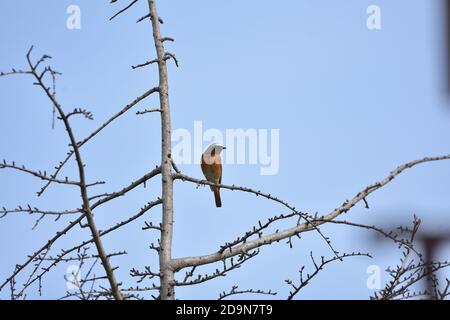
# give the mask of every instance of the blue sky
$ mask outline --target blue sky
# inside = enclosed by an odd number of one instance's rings
[[[179,69],[169,62],[169,75],[173,128],[193,129],[195,120],[202,121],[204,128],[280,129],[280,169],[277,175],[261,176],[256,165],[225,165],[223,183],[249,186],[277,195],[306,212],[325,214],[370,184],[381,179],[399,164],[424,156],[448,154],[450,149],[450,108],[445,86],[445,55],[442,1],[285,0],[274,3],[270,1],[172,1],[158,2],[159,11],[165,22],[162,35],[174,37],[176,41],[165,46],[181,61]],[[78,119],[74,122],[77,137],[82,138],[122,107],[158,83],[155,65],[132,71],[131,66],[155,57],[149,23],[134,23],[148,9],[145,1],[110,23],[107,19],[126,3],[108,5],[109,1],[0,1],[0,70],[25,67],[25,53],[34,43],[36,56],[45,53],[53,55],[52,65],[64,75],[58,79],[57,96],[66,110],[83,106],[94,113],[94,121]],[[222,191],[223,208],[216,210],[210,190],[175,182],[175,204],[174,257],[215,252],[219,245],[236,238],[261,220],[284,212],[283,208],[263,199],[237,192]],[[38,169],[49,170],[65,157],[68,141],[61,124],[51,130],[51,106],[28,77],[0,78],[0,157]],[[345,215],[345,219],[388,227],[411,222],[413,213],[422,218],[424,231],[443,232],[450,229],[449,215],[450,161],[423,165],[405,173],[382,190],[369,197],[370,211],[359,205]],[[117,190],[147,172],[159,162],[160,132],[158,115],[137,116],[131,112],[112,125],[82,149],[89,180],[106,180],[108,185],[96,187],[99,192]],[[273,289],[283,299],[289,291],[284,279],[296,280],[301,266],[312,267],[308,257],[311,250],[318,256],[332,254],[317,234],[309,233],[294,242],[293,250],[283,243],[262,249],[258,258],[225,277],[198,286],[177,288],[177,298],[217,298],[219,293],[237,284],[241,288]],[[391,243],[376,242],[373,234],[340,226],[327,226],[322,228],[340,251],[371,251],[375,259],[357,258],[330,266],[297,298],[348,298],[365,299],[373,292],[366,287],[367,267],[374,264],[383,268],[396,262],[400,252]],[[0,221],[0,279],[4,278],[21,262],[68,222],[68,218],[55,222],[47,218],[35,231],[30,231],[35,219],[27,215],[10,215]],[[42,183],[22,174],[1,170],[0,175],[0,206],[11,207],[28,203],[44,209],[73,209],[80,205],[77,189],[51,186],[43,199],[35,196]],[[128,256],[113,259],[113,265],[120,265],[117,278],[130,286],[129,269],[150,265],[157,269],[157,258],[147,247],[157,239],[153,231],[140,231],[145,221],[159,222],[160,211],[157,207],[143,219],[104,239],[107,251],[127,250]],[[126,197],[99,209],[95,217],[101,230],[136,212],[147,202],[159,197],[159,180],[155,180]],[[65,293],[64,275],[69,264],[63,263],[44,279],[44,298],[57,298]],[[372,3],[381,7],[383,29],[370,32],[366,27],[366,9]],[[66,29],[66,9],[71,3],[81,7],[81,30]],[[54,253],[90,238],[87,230],[78,230],[56,244]],[[198,165],[182,165],[181,169],[187,174],[201,178]],[[140,109],[157,107],[156,95],[139,104]],[[74,167],[70,165],[63,174],[76,178]],[[449,258],[449,249],[443,247],[440,258]],[[34,287],[28,293],[29,298],[39,298]],[[9,299],[9,292],[2,291],[0,297]]]

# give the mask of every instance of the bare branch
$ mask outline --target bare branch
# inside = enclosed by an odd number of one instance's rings
[[[142,68],[143,67],[153,64],[157,63],[161,60],[157,59],[153,59],[141,64],[135,65],[132,66],[132,69]],[[173,59],[177,67],[179,67],[179,64],[177,59],[175,55],[169,52],[165,52],[165,56],[164,56],[163,60],[166,61],[170,59]],[[166,39],[172,39],[170,38],[163,38]],[[163,42],[162,40],[161,42]]]
[[[146,98],[155,93],[159,91],[159,87],[154,87],[143,94],[137,98],[127,105],[122,109],[111,117],[98,128],[87,137],[80,142],[78,144],[78,148],[82,146],[94,137],[105,128],[115,120],[124,114],[133,107]]]
[[[171,37],[163,37],[159,40],[162,42],[168,41],[173,42],[175,41],[175,39]]]
[[[39,279],[52,268],[62,261],[65,256],[72,252],[77,251],[89,244],[96,243],[97,239],[93,237],[91,239],[83,241],[82,243],[69,249],[63,251],[54,258],[52,263],[48,266],[43,269],[42,273],[41,273],[33,279],[29,281],[24,289]],[[153,207],[162,203],[161,199],[157,200],[149,203],[142,208],[138,213],[131,217],[123,221],[118,223],[104,231],[99,231],[98,237],[102,237],[128,224],[132,222],[140,217]],[[32,260],[41,260],[38,256],[34,256]]]
[[[145,266],[145,271],[140,271],[134,268],[130,270],[130,275],[133,277],[137,277],[140,279],[136,281],[139,283],[140,283],[145,279],[147,278],[151,280],[152,279],[156,277],[160,278],[159,277],[161,276],[159,272],[153,272],[149,266]]]
[[[98,233],[89,204],[89,198],[87,192],[87,186],[85,181],[84,164],[70,123],[61,106],[55,97],[55,74],[59,74],[51,69],[50,67],[46,67],[42,73],[38,75],[36,67],[39,63],[45,59],[41,58],[34,66],[31,60],[32,46],[27,53],[26,58],[31,71],[30,71],[35,80],[34,84],[40,87],[51,102],[53,106],[57,111],[61,120],[63,121],[73,152],[75,156],[79,174],[80,181],[76,183],[80,189],[80,193],[83,203],[83,211],[88,222],[89,227],[93,236],[96,247],[111,286],[111,289],[116,299],[120,300],[122,297],[118,289],[114,274],[109,262]],[[53,81],[53,94],[50,90],[43,82],[43,78],[47,71],[51,73]],[[29,170],[23,169],[23,171],[30,173],[50,182],[54,182],[56,176],[50,180],[43,175],[30,172]],[[21,294],[29,283],[27,280],[27,283],[19,294]],[[38,277],[39,285],[41,285],[41,277]],[[45,251],[48,252],[49,245]],[[39,223],[41,219],[36,222]]]
[[[150,13],[146,14],[145,16],[143,16],[136,21],[136,23],[142,22],[143,20],[147,19],[151,19],[151,14]],[[164,24],[164,22],[162,18],[158,17],[158,21],[160,24]]]
[[[224,277],[227,273],[240,267],[246,262],[252,258],[259,254],[259,250],[250,253],[242,254],[239,257],[238,261],[235,263],[233,258],[229,259],[230,263],[228,266],[225,259],[223,262],[222,270],[217,269],[211,274],[198,275],[195,279],[188,281],[186,280],[182,282],[174,281],[174,286],[187,286],[199,284],[213,279],[219,277]],[[188,274],[190,278],[193,277],[192,271],[186,275],[185,280]]]
[[[16,166],[14,162],[10,164],[8,164],[4,159],[3,163],[0,163],[0,169],[9,168],[9,169],[13,169],[30,174],[40,179],[61,184],[74,185],[79,186],[80,182],[75,181],[71,181],[66,178],[65,180],[56,179],[55,177],[51,176],[47,176],[47,173],[45,172],[29,170],[24,166]]]
[[[19,206],[13,209],[7,209],[3,207],[0,211],[0,218],[2,218],[11,213],[24,213],[33,214],[50,215],[54,215],[58,216],[65,215],[81,213],[81,209],[72,210],[56,211],[52,211],[42,210],[36,207],[32,207],[29,205],[24,206],[26,207]]]
[[[248,294],[248,293],[252,294],[271,295],[275,296],[277,293],[270,290],[269,291],[250,289],[240,290],[239,291],[238,286],[233,286],[231,290],[228,292],[223,291],[219,296],[218,300],[223,300],[228,297],[235,295],[244,294]]]
[[[53,261],[64,262],[78,261],[85,260],[98,259],[99,255],[95,254],[89,255],[85,252],[81,253],[79,253],[75,256],[71,257],[64,258],[66,257],[57,257],[49,256],[45,258],[35,258],[33,261],[35,262],[43,260],[44,261],[48,261],[55,262]],[[125,251],[118,251],[120,252],[116,252],[108,254],[108,257],[113,257],[118,256],[125,255],[128,253]],[[86,250],[89,248],[85,248]]]
[[[176,164],[172,159],[171,164],[172,162],[172,167],[176,173],[181,173]]]
[[[142,111],[138,111],[137,110],[136,115],[141,115],[149,113],[160,112],[161,112],[161,109],[146,109]]]
[[[202,180],[195,178],[179,173],[173,173],[173,180],[178,180],[190,182],[194,183],[198,185],[205,185],[218,187],[222,189],[226,189],[234,191],[238,191],[250,193],[257,195],[255,196],[260,196],[269,200],[271,200],[280,204],[292,211],[296,211],[295,207],[291,206],[290,204],[283,200],[270,194],[264,193],[259,190],[255,190],[247,187],[232,185],[216,184],[212,182],[206,180]],[[301,214],[301,212],[298,213]]]
[[[124,8],[122,9],[109,19],[110,21],[112,20],[119,15],[123,13],[129,9],[135,4],[139,1],[137,0],[133,0],[131,3]]]
[[[151,64],[158,63],[159,60],[157,59],[152,59],[154,60],[150,60],[144,63],[136,65],[133,65],[132,68],[133,69],[141,68]]]
[[[285,230],[267,235],[260,238],[222,252],[218,252],[203,256],[179,258],[172,261],[172,267],[176,270],[186,267],[202,265],[219,261],[262,246],[270,244],[277,241],[291,237],[303,232],[314,230],[314,226],[320,225],[329,221],[333,220],[340,215],[347,212],[363,199],[375,191],[381,188],[390,182],[405,170],[413,167],[419,164],[429,162],[448,160],[450,159],[450,155],[444,156],[428,157],[406,163],[398,167],[394,170],[385,178],[381,181],[367,187],[356,195],[352,200],[344,202],[343,204],[322,218],[320,222],[310,223],[306,222]],[[232,186],[218,185],[177,174],[173,174],[180,179],[185,178],[185,180],[197,183],[217,186],[221,188],[240,190]],[[289,207],[285,202],[275,198],[277,202]],[[244,188],[240,191],[253,192],[251,189]]]
[[[124,114],[133,107],[140,102],[154,93],[158,92],[159,88],[156,87],[149,90],[142,95],[137,98],[127,105],[122,109],[111,117],[105,122],[97,129],[84,139],[78,143],[78,148],[80,148],[94,137],[104,129],[115,120]],[[56,170],[52,176],[56,177],[62,169],[68,162],[75,152],[69,151],[65,159],[58,164],[55,168]],[[38,193],[39,196],[41,196],[52,182],[47,182]]]
[[[221,246],[219,251],[222,252],[241,243],[246,243],[251,237],[256,235],[261,238],[263,231],[276,222],[294,217],[298,217],[299,222],[302,216],[299,212],[293,212],[289,214],[281,214],[277,216],[272,217],[267,220],[267,222],[263,223],[260,221],[258,221],[258,226],[253,226],[252,230],[248,231],[241,237],[237,237],[237,239],[231,242],[228,242]]]
[[[355,227],[362,228],[375,231],[379,233],[385,237],[400,245],[408,248],[416,254],[420,259],[423,255],[415,249],[412,243],[408,240],[404,239],[400,239],[398,234],[397,234],[392,231],[388,232],[380,228],[373,225],[367,225],[341,220],[326,220],[326,222],[334,224],[341,224]],[[325,220],[316,219],[312,223],[322,222]]]
[[[75,115],[80,115],[89,120],[93,120],[93,114],[89,111],[85,109],[80,108],[76,108],[71,112],[66,115],[67,119],[68,118]],[[61,118],[59,117],[57,118],[61,120]]]
[[[58,232],[39,249],[36,252],[29,256],[27,260],[22,264],[17,264],[14,272],[0,285],[0,291],[26,267],[37,257],[42,253],[49,249],[53,244],[56,241],[68,232],[72,228],[80,223],[84,217],[84,215],[82,215],[63,229]]]
[[[166,54],[164,58],[165,60],[172,59],[174,60],[176,66],[179,67],[179,64],[177,59],[175,55],[169,52],[164,53]]]
[[[300,274],[300,284],[296,285],[290,280],[285,280],[286,283],[290,285],[293,289],[289,294],[287,300],[292,300],[300,291],[302,289],[322,270],[323,270],[324,266],[330,263],[338,260],[342,260],[349,257],[363,256],[371,258],[373,257],[367,253],[358,253],[360,252],[355,253],[343,254],[338,257],[334,257],[326,259],[322,256],[318,265],[313,256],[312,252],[310,252],[310,257],[313,263],[315,270],[311,274],[307,274],[305,278],[303,273],[305,266],[302,267],[299,272]]]
[[[141,230],[147,230],[151,229],[156,230],[161,232],[162,230],[162,226],[160,223],[159,226],[154,226],[152,222],[145,222],[145,226],[141,228],[143,229]]]
[[[17,266],[17,267],[11,276],[8,277],[4,282],[0,284],[0,291],[13,279],[40,254],[51,247],[54,243],[74,227],[80,224],[84,218],[86,214],[82,214],[82,215],[72,222],[69,223],[65,228],[58,232],[34,253],[28,257],[28,259],[22,264]],[[123,195],[149,180],[161,172],[158,166],[157,168],[153,170],[128,186],[117,192],[115,192],[108,196],[95,202],[91,207],[91,210],[93,210],[97,207],[114,199]]]
[[[201,180],[178,173],[173,173],[173,180],[179,179],[185,181],[196,183],[198,185],[204,185],[215,186],[223,189],[236,190],[243,192],[255,194],[256,196],[260,196],[273,201],[282,205],[289,209],[303,218],[309,226],[317,232],[326,243],[329,248],[331,249],[335,256],[339,256],[338,251],[334,249],[329,238],[325,236],[319,228],[317,224],[312,224],[307,214],[296,210],[296,208],[292,206],[285,201],[281,199],[270,194],[264,193],[259,190],[254,190],[250,188],[246,187],[231,185],[216,184],[205,180]],[[285,237],[288,238],[298,233]],[[273,240],[276,241],[283,239],[284,238]],[[269,244],[274,241],[269,242],[264,244]],[[235,253],[238,254],[239,252]]]
[[[11,71],[5,72],[0,72],[0,77],[12,75],[30,74],[32,73],[29,71],[17,70],[13,68]]]
[[[112,200],[122,196],[129,192],[130,191],[143,184],[152,178],[160,174],[162,172],[161,171],[160,167],[156,167],[156,168],[137,180],[133,182],[119,191],[111,193],[103,198],[94,203],[91,207],[92,210],[101,205]]]

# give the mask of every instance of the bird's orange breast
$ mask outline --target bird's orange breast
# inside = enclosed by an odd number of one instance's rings
[[[219,183],[221,182],[222,172],[222,165],[220,155],[211,156],[209,155],[202,155],[201,162],[201,169],[207,180],[215,183]]]

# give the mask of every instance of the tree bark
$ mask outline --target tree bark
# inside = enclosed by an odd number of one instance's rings
[[[151,21],[152,25],[154,42],[157,55],[159,75],[159,89],[161,117],[161,139],[162,143],[161,164],[162,188],[162,220],[161,239],[159,255],[160,273],[160,298],[163,300],[174,300],[174,272],[172,266],[172,252],[171,254],[173,231],[173,183],[171,153],[171,131],[170,108],[168,92],[168,77],[166,61],[166,54],[160,34],[160,23],[155,0],[148,0]]]

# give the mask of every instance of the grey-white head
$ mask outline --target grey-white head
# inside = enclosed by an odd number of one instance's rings
[[[220,144],[216,143],[213,143],[207,147],[204,152],[204,154],[208,154],[214,156],[212,155],[219,154],[223,151],[222,150],[226,149],[226,147]]]

